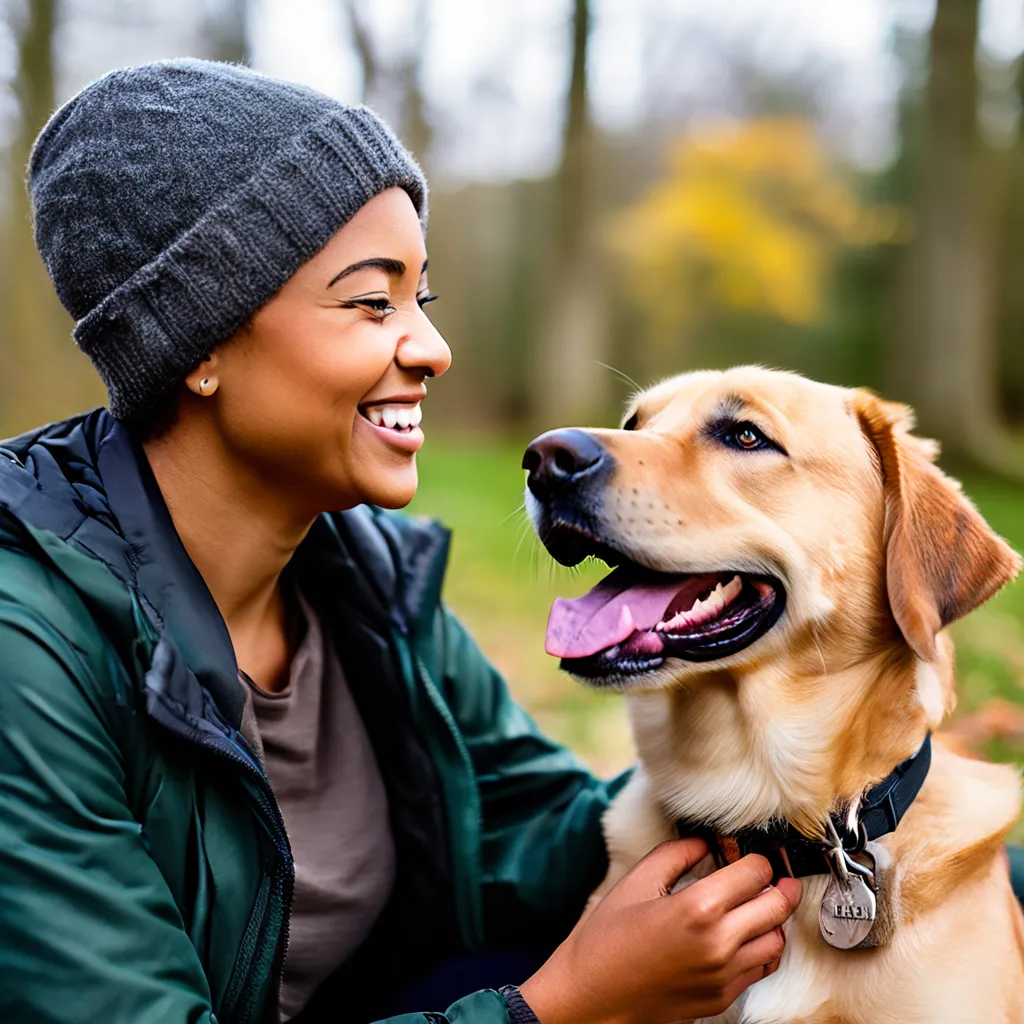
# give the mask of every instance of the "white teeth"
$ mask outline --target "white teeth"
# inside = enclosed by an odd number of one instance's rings
[[[654,630],[664,632],[701,624],[717,617],[721,611],[733,602],[742,591],[742,581],[738,575],[723,587],[720,581],[706,598],[696,601],[690,609],[678,612],[670,621],[658,623]]]
[[[420,402],[413,405],[384,405],[365,409],[365,416],[376,426],[384,426],[391,429],[405,430],[419,425],[422,419],[422,412]]]

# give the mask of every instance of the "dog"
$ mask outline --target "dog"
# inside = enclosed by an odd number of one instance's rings
[[[1024,919],[1010,885],[1003,845],[1022,805],[1020,778],[1014,768],[963,757],[929,737],[955,706],[953,646],[944,628],[986,601],[1017,574],[1022,562],[936,464],[936,444],[914,436],[911,410],[863,390],[824,385],[787,372],[740,366],[725,372],[693,372],[662,382],[634,398],[621,430],[554,430],[533,441],[525,456],[528,514],[551,556],[568,566],[594,555],[614,569],[588,596],[554,602],[546,647],[569,673],[594,687],[625,692],[639,763],[603,820],[611,867],[596,900],[653,847],[679,834],[707,835],[719,865],[749,850],[763,851],[782,872],[803,875],[803,900],[786,927],[786,948],[779,969],[749,989],[715,1024],[883,1024],[1024,1022]]]

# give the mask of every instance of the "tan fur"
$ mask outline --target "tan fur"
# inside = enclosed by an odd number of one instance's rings
[[[603,500],[604,538],[639,564],[667,572],[735,570],[773,574],[785,584],[788,605],[780,623],[748,649],[712,665],[673,661],[626,688],[641,768],[605,818],[612,867],[599,895],[670,832],[676,818],[706,820],[725,833],[783,816],[809,835],[820,835],[829,812],[853,800],[913,752],[955,703],[952,644],[941,629],[980,604],[1017,573],[1021,562],[934,463],[935,445],[910,435],[910,411],[869,394],[815,383],[794,375],[744,366],[724,373],[694,373],[668,381],[637,397],[638,431],[595,431],[617,463]],[[929,778],[896,832],[882,840],[894,863],[888,911],[895,926],[890,940],[878,949],[847,952],[830,949],[819,936],[817,918],[826,876],[805,879],[804,900],[787,928],[788,946],[779,972],[754,986],[719,1024],[884,1024],[1024,1021],[1024,922],[1009,885],[1002,844],[1020,809],[1020,780],[1013,769],[966,758],[936,742]],[[784,446],[787,454],[730,451],[708,435],[707,423],[723,408],[735,408]]]

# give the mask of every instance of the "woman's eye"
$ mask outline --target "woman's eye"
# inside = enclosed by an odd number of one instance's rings
[[[417,295],[417,302],[421,309],[428,304],[437,300],[439,296],[433,294]]]
[[[390,299],[386,297],[359,297],[339,302],[343,309],[361,308],[366,309],[373,313],[376,318],[382,320],[397,311],[391,304]]]
[[[389,299],[380,298],[382,299],[370,299],[362,300],[359,304],[364,306],[370,309],[380,316],[383,317],[395,312],[395,307],[392,306]]]

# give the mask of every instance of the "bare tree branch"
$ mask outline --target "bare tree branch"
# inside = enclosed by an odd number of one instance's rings
[[[348,18],[353,39],[362,72],[363,84],[363,102],[370,102],[376,93],[379,77],[379,64],[369,29],[363,19],[358,0],[343,0],[343,6]]]
[[[208,47],[212,59],[244,64],[249,61],[249,42],[248,38],[250,13],[248,0],[222,0],[221,4],[222,10],[214,17],[209,19],[205,34],[209,40]]]

